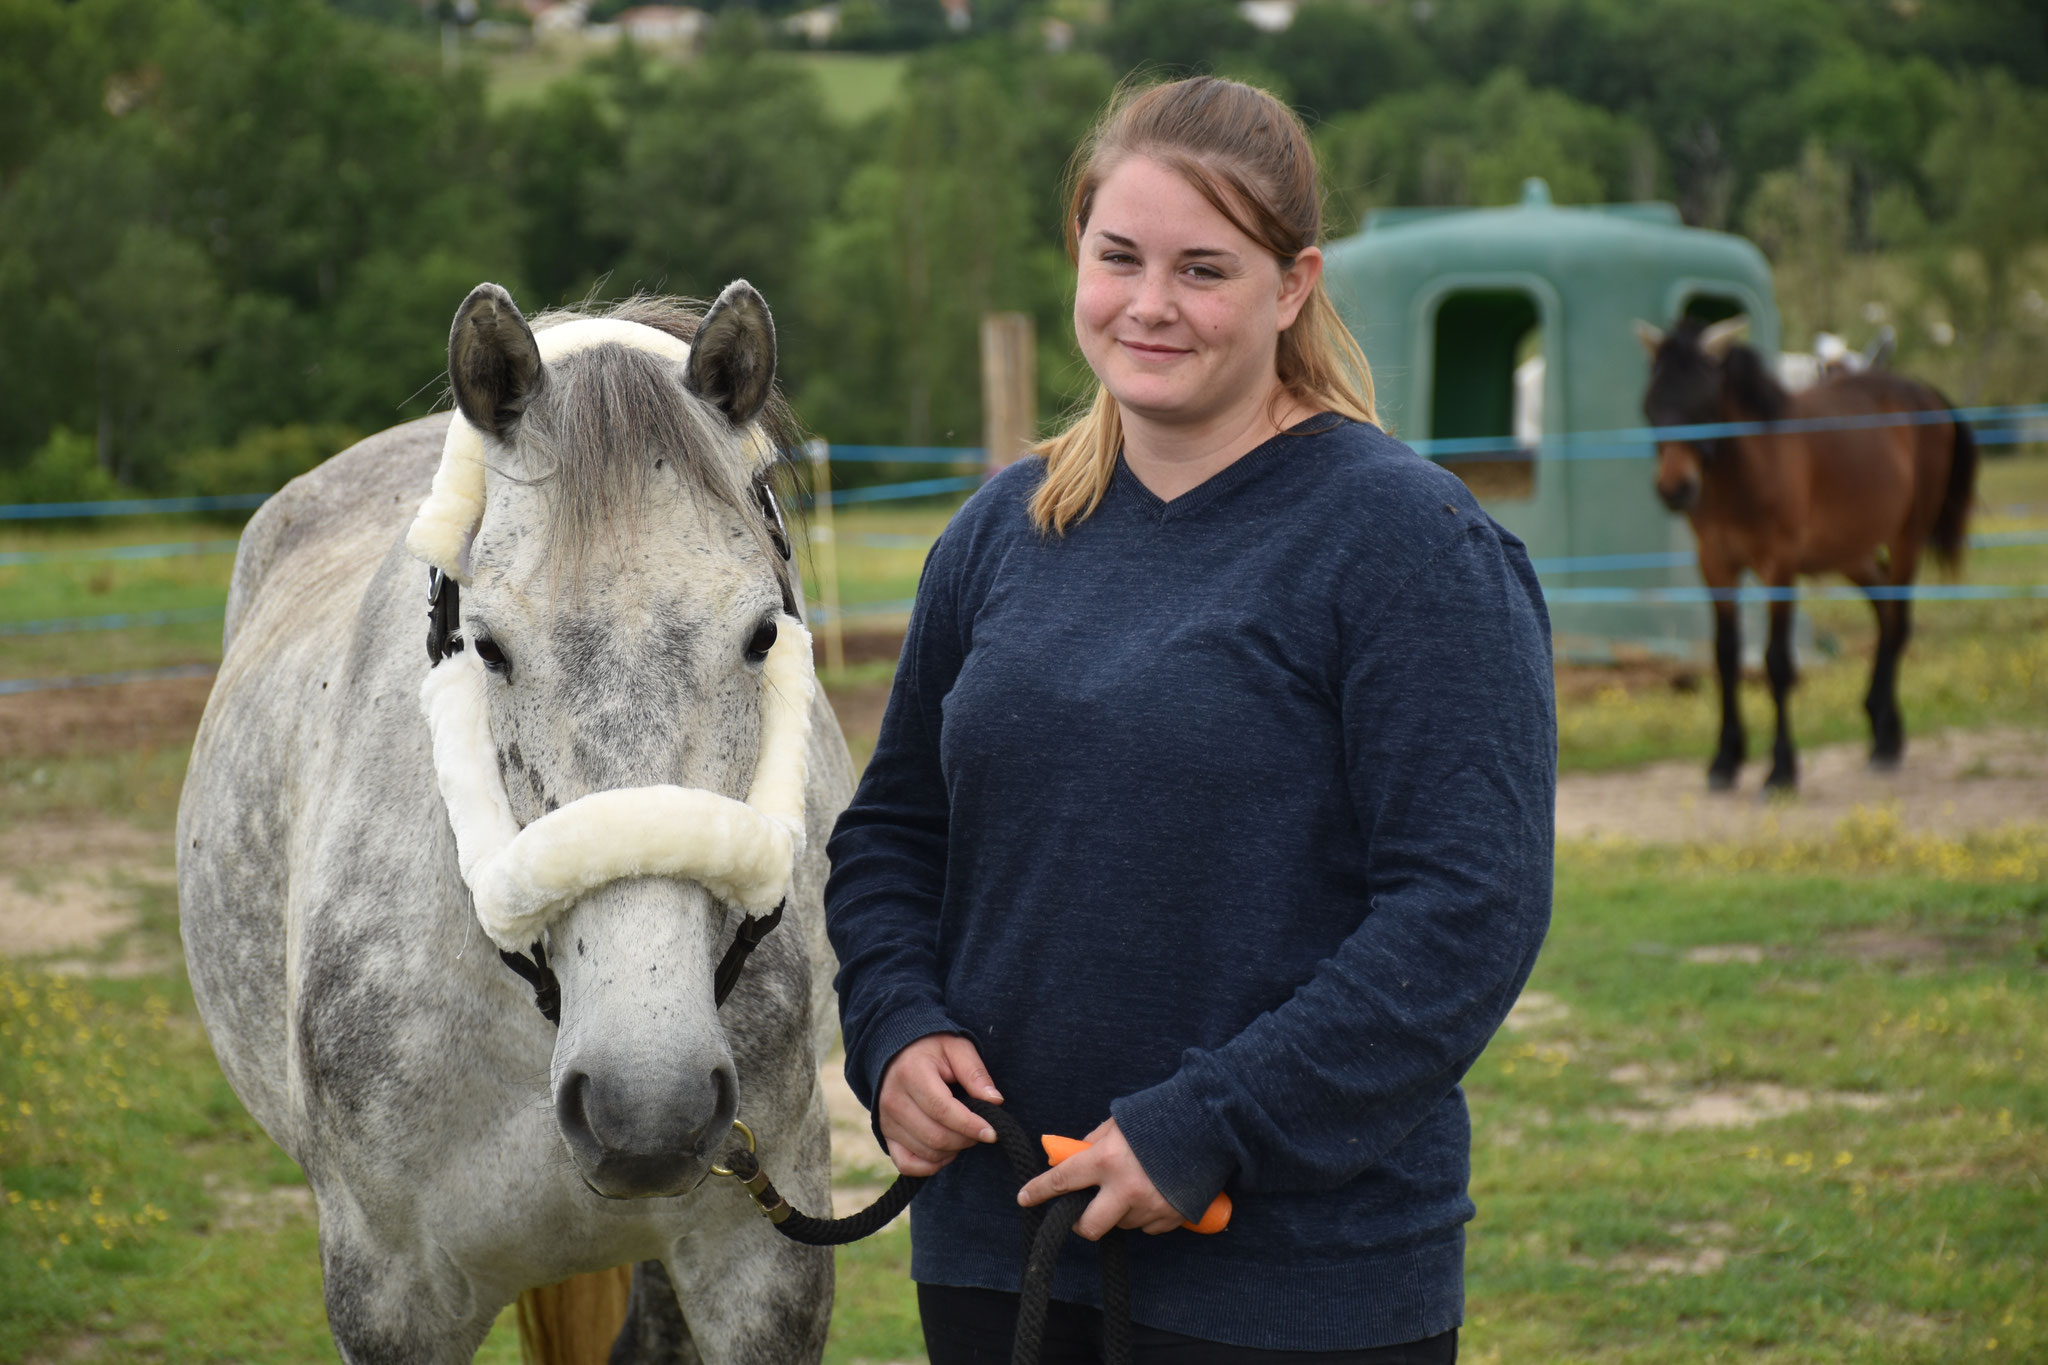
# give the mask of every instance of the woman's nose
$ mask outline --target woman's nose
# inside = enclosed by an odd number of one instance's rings
[[[1171,276],[1163,272],[1148,271],[1143,276],[1133,294],[1129,310],[1134,319],[1153,326],[1172,321],[1177,311],[1177,303],[1174,297]]]

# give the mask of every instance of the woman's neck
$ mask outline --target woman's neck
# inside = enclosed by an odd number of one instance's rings
[[[1170,501],[1199,486],[1281,432],[1313,415],[1314,410],[1289,394],[1275,390],[1197,426],[1159,422],[1120,407],[1124,461],[1147,489],[1163,501]]]

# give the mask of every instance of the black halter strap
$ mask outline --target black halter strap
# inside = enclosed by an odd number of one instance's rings
[[[436,566],[429,569],[427,649],[431,667],[465,649],[460,627],[460,589],[456,581]],[[747,959],[764,938],[780,924],[786,905],[786,899],[765,916],[746,915],[714,973],[714,1007],[721,1006],[736,986]],[[548,1022],[560,1026],[560,984],[548,961],[543,940],[535,941],[527,955],[500,949],[500,958],[534,990],[536,1006]],[[764,477],[753,486],[769,526],[771,540],[784,561],[779,577],[785,611],[794,619],[802,619],[792,582],[794,578],[793,550],[777,500]]]

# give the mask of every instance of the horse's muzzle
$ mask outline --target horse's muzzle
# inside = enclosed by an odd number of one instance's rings
[[[1702,485],[1697,477],[1689,477],[1670,484],[1659,482],[1657,488],[1658,497],[1672,513],[1689,513],[1698,505]]]
[[[701,1182],[731,1129],[737,1110],[736,1076],[729,1061],[710,1072],[703,1082],[657,1099],[632,1093],[631,1088],[575,1070],[565,1075],[556,1089],[555,1108],[558,1127],[586,1186],[603,1197],[617,1199],[655,1198],[683,1194]]]

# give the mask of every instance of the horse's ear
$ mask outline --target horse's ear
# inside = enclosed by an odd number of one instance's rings
[[[1712,324],[1701,332],[1698,343],[1702,351],[1716,361],[1724,361],[1733,346],[1744,337],[1750,327],[1750,320],[1746,314],[1738,314]]]
[[[531,330],[506,289],[487,282],[476,287],[459,307],[451,331],[449,345],[449,376],[459,410],[472,426],[500,440],[505,439],[545,379],[545,369]]]
[[[700,324],[692,341],[686,380],[691,391],[720,408],[735,426],[745,425],[759,415],[770,397],[776,369],[776,340],[771,314],[763,297],[746,280],[735,280],[723,290]]]
[[[1644,320],[1638,319],[1634,323],[1634,331],[1635,335],[1650,357],[1654,360],[1665,338],[1665,334],[1663,330]]]

